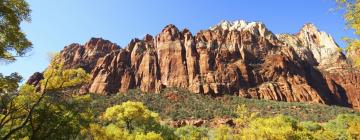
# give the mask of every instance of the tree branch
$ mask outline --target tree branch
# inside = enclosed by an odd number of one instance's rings
[[[53,71],[50,76],[46,81],[45,84],[44,89],[40,97],[31,108],[24,121],[18,126],[13,129],[10,130],[2,139],[6,140],[6,139],[10,138],[10,136],[21,129],[27,124],[33,113],[35,109],[40,103],[45,96],[45,95],[47,91],[47,88],[46,90],[49,80],[50,78],[51,80],[51,78],[53,74]]]

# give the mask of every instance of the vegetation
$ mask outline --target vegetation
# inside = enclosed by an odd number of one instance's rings
[[[64,70],[62,67],[62,63],[56,63],[57,59],[54,59],[49,67],[44,73],[44,80],[41,81],[41,89],[38,90],[34,87],[26,84],[22,86],[17,90],[17,84],[5,87],[12,92],[4,92],[0,97],[1,101],[0,110],[0,135],[2,139],[17,138],[25,138],[36,139],[48,137],[51,137],[55,139],[68,139],[77,137],[83,124],[84,126],[91,115],[91,111],[84,106],[82,108],[77,106],[84,103],[81,97],[67,98],[65,93],[66,90],[72,87],[76,87],[87,82],[90,76],[80,69],[68,69]],[[18,76],[15,75],[10,77],[4,77],[12,83],[15,83],[20,80]]]
[[[193,140],[212,139],[219,140],[248,139],[252,140],[261,139],[277,140],[294,139],[359,139],[360,135],[359,133],[360,117],[359,115],[349,114],[339,115],[334,119],[324,123],[320,123],[309,121],[300,121],[291,117],[282,115],[277,115],[274,117],[260,117],[255,115],[241,105],[237,109],[236,125],[232,127],[230,126],[222,125],[215,128],[206,127],[184,126],[176,129],[163,126],[159,123],[157,114],[149,110],[140,102],[127,101],[120,105],[116,105],[107,109],[100,117],[101,119],[96,123],[90,125],[90,129],[87,130],[87,137],[91,137],[95,139],[157,139],[155,140],[166,139]]]
[[[352,29],[353,29],[355,34],[358,35],[360,35],[360,1],[358,0],[336,0],[340,8],[345,10],[344,18],[347,22],[347,26]],[[347,52],[354,51],[358,51],[360,44],[360,40],[357,38],[346,38],[345,36],[344,40],[348,43]],[[355,66],[360,66],[360,57],[358,56],[351,56],[353,57],[352,60]]]
[[[204,96],[200,94],[195,94],[183,89],[175,88],[169,88],[157,93],[143,93],[138,90],[131,90],[126,93],[120,93],[115,95],[105,96],[90,94],[91,102],[91,106],[96,114],[104,111],[109,107],[116,104],[121,104],[129,100],[134,101],[143,102],[149,109],[159,113],[159,116],[164,119],[169,119],[176,120],[194,118],[206,119],[223,118],[231,118],[236,117],[236,109],[238,105],[245,104],[247,108],[252,112],[250,113],[256,112],[259,117],[269,117],[281,114],[292,116],[298,120],[324,122],[335,118],[339,114],[355,114],[360,115],[360,112],[348,108],[337,106],[331,106],[320,104],[315,104],[295,102],[284,102],[264,100],[249,99],[236,96],[226,95],[216,98],[209,96]]]
[[[265,117],[260,114],[250,110],[246,105],[242,104],[233,105],[236,107],[230,109],[234,114],[235,126],[222,125],[214,127],[205,127],[185,126],[178,128],[173,128],[162,123],[161,124],[162,116],[145,106],[142,102],[128,100],[121,103],[112,102],[114,103],[100,112],[97,112],[101,109],[96,107],[100,100],[94,99],[95,95],[87,94],[88,95],[59,96],[49,92],[35,108],[28,122],[20,129],[7,138],[22,139],[20,138],[35,139],[41,139],[50,137],[54,139],[127,139],[131,140],[144,139],[154,140],[171,139],[195,139],[193,140],[204,139],[229,140],[234,139],[358,139],[360,136],[360,115],[357,113],[340,115],[326,122],[302,121],[295,118],[284,115],[274,115]],[[25,85],[20,88],[19,95],[7,104],[12,106],[18,110],[10,109],[11,117],[6,117],[6,111],[0,114],[1,124],[0,135],[4,136],[11,130],[20,123],[23,122],[28,113],[26,108],[32,107],[32,104],[40,98],[42,94],[36,93],[35,88],[29,85]],[[100,96],[106,98],[119,97],[120,95],[112,96]],[[146,99],[146,95],[153,95],[151,94],[138,94]],[[148,98],[149,103],[154,101]],[[181,94],[191,94],[189,93],[178,93]],[[269,102],[269,105],[274,102]]]
[[[27,51],[27,50],[31,48],[31,42],[26,38],[25,34],[21,31],[20,26],[21,21],[31,21],[30,15],[31,9],[30,11],[29,6],[25,0],[1,0],[0,3],[0,60],[14,61],[17,56],[23,56]]]
[[[31,48],[31,42],[26,38],[24,33],[20,30],[20,23],[25,20],[26,21],[30,21],[30,11],[28,4],[23,0],[1,0],[0,3],[0,61],[14,61],[17,56],[23,56],[27,50]],[[15,92],[19,87],[18,83],[22,80],[22,77],[16,73],[13,73],[9,76],[5,76],[0,73],[0,98],[3,102],[4,98],[9,98],[7,94]]]

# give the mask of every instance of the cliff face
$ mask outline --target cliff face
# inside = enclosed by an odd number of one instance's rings
[[[105,40],[93,38],[86,45],[72,44],[61,51],[61,58],[65,63],[66,68],[73,68],[82,67],[93,75],[92,83],[86,89],[87,91],[102,94],[108,94],[126,91],[130,89],[138,88],[146,92],[155,92],[167,87],[178,87],[185,88],[193,92],[214,95],[230,94],[253,98],[283,101],[292,101],[311,102],[340,105],[359,108],[360,104],[360,81],[359,72],[346,63],[346,59],[330,35],[319,31],[313,24],[307,24],[295,35],[285,34],[276,35],[269,31],[264,24],[257,22],[236,21],[232,22],[223,21],[207,30],[203,30],[194,35],[187,28],[181,31],[173,25],[168,25],[156,36],[147,35],[142,39],[133,39],[125,48],[121,49],[115,44]]]

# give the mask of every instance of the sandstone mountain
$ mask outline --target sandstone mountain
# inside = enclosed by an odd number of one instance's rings
[[[80,67],[92,74],[92,83],[83,87],[84,92],[91,92],[101,94],[111,94],[126,91],[130,89],[140,89],[145,92],[156,92],[164,88],[171,87],[185,88],[195,93],[208,94],[215,96],[229,94],[252,98],[293,102],[294,101],[330,104],[346,106],[360,109],[360,72],[347,63],[347,59],[339,47],[330,35],[320,31],[312,24],[305,24],[297,34],[273,34],[263,23],[257,22],[234,21],[234,22],[223,21],[207,30],[202,30],[194,35],[187,29],[180,30],[172,24],[168,25],[156,36],[147,35],[142,39],[133,39],[126,47],[122,48],[112,42],[99,38],[92,38],[86,45],[72,44],[66,47],[60,52],[61,60],[65,62],[65,68],[76,68]],[[29,80],[31,85],[43,77],[38,73]]]

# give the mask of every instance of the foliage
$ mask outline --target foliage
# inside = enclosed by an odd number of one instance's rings
[[[51,137],[54,139],[67,139],[76,137],[80,131],[86,124],[91,118],[91,113],[85,108],[79,108],[80,104],[84,103],[84,99],[79,99],[76,97],[72,98],[62,99],[57,97],[49,96],[45,96],[36,106],[33,111],[29,119],[21,129],[12,134],[12,138],[20,139],[21,138],[39,139],[47,137]],[[29,114],[29,110],[34,106],[41,97],[41,93],[36,92],[34,87],[29,85],[24,85],[20,88],[19,95],[15,96],[8,105],[7,111],[1,113],[3,117],[0,117],[1,119],[5,118],[4,121],[0,130],[0,135],[5,136],[9,131],[14,129],[16,126],[20,126],[25,120]]]
[[[140,102],[133,102],[129,101],[120,105],[116,105],[112,107],[106,109],[106,111],[103,117],[105,120],[109,121],[118,126],[127,130],[131,133],[136,129],[141,129],[136,131],[142,131],[147,132],[147,131],[152,129],[152,127],[158,123],[159,119],[158,114],[150,111]]]
[[[142,122],[147,123],[146,119],[150,111],[141,103],[137,102],[128,101],[121,104],[108,108],[103,115],[114,123],[106,123],[100,122],[90,125],[90,133],[94,139],[168,139],[191,140],[221,140],[244,139],[256,140],[257,139],[278,140],[295,139],[293,140],[302,139],[359,139],[359,120],[360,116],[352,114],[340,115],[335,119],[325,123],[321,123],[308,121],[301,122],[291,117],[283,115],[278,115],[274,117],[260,117],[255,115],[247,109],[245,105],[239,105],[236,111],[238,114],[236,119],[247,121],[235,121],[237,122],[236,126],[242,126],[240,127],[234,127],[223,125],[218,126],[214,128],[189,126],[189,125],[178,128],[170,133],[165,133],[161,130],[152,130],[147,132],[140,126],[136,126],[133,132],[130,132],[128,128],[120,123],[116,123],[120,120],[124,120],[124,114],[128,114],[129,118],[140,118],[138,119],[133,119]],[[176,136],[167,137],[168,134]],[[134,113],[136,112],[143,112],[141,113]],[[130,111],[125,111],[127,109]]]
[[[358,0],[336,0],[340,8],[344,8],[345,10],[345,12],[344,17],[347,22],[348,27],[349,27],[355,30],[355,33],[358,35],[360,35],[360,1]]]
[[[90,105],[96,116],[102,116],[95,123],[98,129],[91,133],[102,133],[102,136],[96,135],[101,139],[112,139],[109,137],[121,137],[134,139],[134,135],[139,134],[145,135],[151,132],[159,135],[164,139],[194,139],[198,140],[205,139],[225,140],[240,139],[340,139],[342,138],[355,139],[359,136],[359,123],[353,119],[347,119],[343,121],[347,123],[345,128],[340,130],[332,129],[329,124],[338,119],[331,120],[341,113],[353,113],[349,116],[359,117],[359,112],[341,107],[331,107],[323,105],[300,103],[291,103],[270,101],[246,99],[240,97],[232,96],[214,97],[188,93],[184,90],[173,88],[175,89],[167,89],[158,94],[147,94],[134,90],[116,95],[108,96],[98,96],[93,94],[89,95],[92,99]],[[111,118],[124,118],[119,116],[123,111],[119,111],[119,107],[126,104],[133,106],[128,108],[134,108],[134,106],[141,106],[136,108],[141,108],[132,110],[144,110],[143,107],[149,110],[155,110],[163,118],[173,120],[180,119],[195,118],[210,119],[215,118],[230,117],[234,118],[235,126],[222,125],[214,127],[206,127],[208,124],[203,125],[202,127],[186,126],[171,129],[166,125],[155,123],[156,128],[162,127],[167,129],[152,129],[149,131],[144,131],[144,127],[133,125],[137,126],[131,134],[124,123],[116,123],[118,120],[107,119],[104,123],[104,117],[107,112],[112,112]],[[141,115],[134,113],[128,113],[136,116],[142,118]],[[341,128],[339,123],[333,127]],[[337,134],[346,134],[345,137]],[[223,112],[219,110],[230,110]],[[178,115],[183,117],[172,117]],[[138,111],[142,113],[148,111]],[[104,114],[100,113],[95,112],[105,112]],[[143,103],[134,103],[134,101]],[[294,116],[296,117],[289,117],[289,115]],[[113,106],[108,108],[107,106]]]
[[[338,4],[339,8],[343,9],[345,10],[344,19],[346,20],[347,24],[348,27],[354,30],[356,35],[360,35],[360,0],[336,0],[336,1]],[[347,49],[346,47],[347,52],[354,51],[358,51],[360,44],[360,40],[358,39],[345,38],[343,39],[348,45]],[[353,57],[352,60],[355,66],[360,66],[360,60],[359,56],[350,56]]]
[[[107,108],[103,115],[100,118],[100,124],[106,124],[102,126],[98,124],[90,124],[90,128],[86,134],[89,134],[92,138],[97,139],[132,139],[136,140],[138,139],[161,140],[164,138],[169,139],[173,139],[175,136],[170,129],[165,129],[166,127],[160,125],[159,118],[158,114],[151,111],[146,108],[141,102],[136,102],[128,101],[121,104],[122,105],[117,105]]]
[[[175,132],[175,135],[178,136],[180,140],[203,140],[207,138],[208,136],[208,130],[207,128],[191,126],[186,126],[178,128],[177,128]]]
[[[15,92],[18,88],[19,87],[18,83],[22,80],[22,77],[17,73],[13,73],[9,76],[3,76],[0,72],[0,94],[3,93],[11,93]]]
[[[185,126],[178,128],[171,128],[160,121],[161,120],[158,114],[152,111],[141,102],[128,100],[130,96],[136,96],[131,98],[139,101],[139,97],[131,94],[126,95],[108,96],[96,96],[91,94],[74,96],[73,97],[63,96],[58,97],[58,93],[52,93],[45,97],[41,103],[36,109],[31,121],[26,126],[11,137],[15,139],[25,138],[34,139],[41,139],[46,137],[50,137],[54,139],[91,139],[100,140],[122,139],[135,140],[139,139],[160,140],[164,139],[167,140],[187,139],[202,140],[207,139],[214,140],[253,139],[359,139],[360,116],[355,114],[340,115],[335,119],[325,122],[301,121],[285,115],[265,116],[256,113],[247,105],[239,103],[233,106],[234,117],[236,125],[232,126],[222,125],[214,127],[205,127]],[[41,94],[35,92],[35,88],[31,86],[26,85],[21,87],[19,94],[21,94],[15,98],[17,103],[13,106],[31,107]],[[160,100],[154,100],[152,97],[145,97],[149,94],[143,94],[144,101],[154,104],[155,101],[159,104],[164,104]],[[98,108],[99,104],[109,104],[109,106],[103,110]],[[100,100],[99,98],[113,98],[115,100]],[[201,102],[201,98],[193,94],[196,100]],[[25,112],[20,111],[16,114],[24,116]],[[119,104],[115,101],[123,99],[127,101],[121,101]],[[1,129],[1,135],[8,130]],[[207,100],[211,107],[211,100]],[[212,100],[219,101],[218,97]],[[227,102],[220,102],[221,104]],[[16,120],[14,122],[20,122]]]
[[[0,59],[14,61],[16,56],[22,56],[25,54],[27,50],[31,48],[31,42],[26,38],[25,34],[21,31],[20,27],[20,23],[23,21],[30,21],[30,13],[31,11],[28,4],[25,0],[1,0],[0,5]]]
[[[84,103],[89,102],[90,96],[84,96],[78,97],[76,96],[70,97],[65,94],[58,94],[61,93],[65,93],[66,90],[71,87],[77,87],[82,85],[88,81],[88,75],[84,71],[79,69],[75,70],[71,69],[63,70],[61,63],[55,63],[54,59],[51,66],[45,72],[45,79],[39,82],[42,84],[42,90],[38,91],[32,86],[26,84],[21,87],[18,92],[15,88],[14,93],[5,94],[1,96],[3,100],[2,100],[0,116],[0,136],[5,139],[11,138],[18,139],[24,138],[35,139],[40,139],[48,137],[55,139],[67,139],[76,138],[83,129],[87,128],[92,119],[92,113],[88,106],[82,106]]]
[[[207,120],[219,117],[222,118],[231,118],[238,117],[236,110],[238,106],[244,104],[251,113],[258,112],[255,114],[259,117],[268,117],[282,114],[291,116],[302,121],[308,121],[325,122],[334,118],[339,114],[355,114],[360,115],[360,112],[345,107],[335,106],[330,106],[326,105],[295,102],[284,102],[253,99],[249,99],[236,96],[230,96],[226,95],[221,97],[204,96],[200,94],[192,93],[186,90],[175,88],[169,88],[157,93],[144,93],[138,90],[131,90],[126,93],[120,93],[115,95],[101,96],[95,94],[91,94],[92,101],[91,102],[91,108],[93,108],[94,113],[98,115],[106,110],[106,108],[110,107],[116,104],[121,104],[129,100],[133,101],[142,102],[151,110],[158,112],[160,117],[164,119],[170,119],[177,120],[193,118],[198,119],[205,119]]]
[[[230,127],[226,125],[222,125],[218,126],[217,128],[215,128],[213,132],[212,132],[214,136],[213,138],[216,140],[231,140],[235,138],[234,133],[234,132],[233,128]],[[211,134],[210,132],[209,136]]]
[[[273,118],[258,118],[254,120],[249,123],[249,127],[245,128],[241,131],[240,137],[243,139],[267,139],[271,140],[290,139],[295,139],[296,135],[295,131],[297,122],[293,119],[292,118],[281,115],[278,116]]]
[[[55,90],[72,88],[73,89],[80,88],[80,86],[90,81],[90,75],[86,73],[83,69],[80,68],[76,69],[64,69],[63,67],[64,63],[60,61],[59,56],[59,54],[56,54],[52,60],[49,67],[44,71],[44,78],[41,82],[42,87],[46,86],[48,90]]]
[[[360,120],[360,116],[356,115],[351,115],[347,114],[345,115],[341,115],[337,116],[337,118],[326,123],[324,126],[325,129],[330,131],[337,135],[335,136],[338,137],[341,139],[357,139],[360,137],[359,133],[360,131],[356,131],[359,130]]]
[[[237,118],[236,117],[235,121],[237,125],[237,127],[241,127],[242,128],[247,127],[247,124],[249,124],[249,122],[255,119],[257,115],[257,113],[251,112],[249,110],[246,106],[245,104],[241,104],[243,105],[239,105],[236,110]]]

